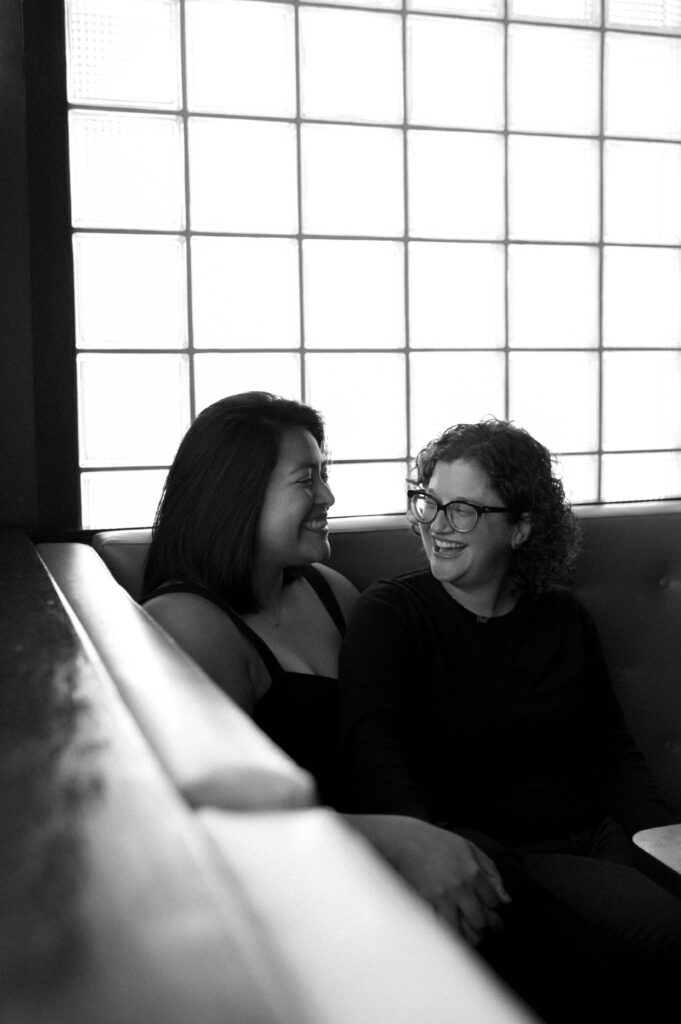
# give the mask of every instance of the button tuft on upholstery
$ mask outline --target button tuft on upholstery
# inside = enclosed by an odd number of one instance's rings
[[[681,589],[681,578],[674,576],[669,577],[665,576],[660,578],[658,582],[659,587],[665,589],[670,589],[677,591]]]

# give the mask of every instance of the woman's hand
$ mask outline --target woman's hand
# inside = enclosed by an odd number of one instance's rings
[[[479,944],[486,930],[499,931],[504,925],[498,912],[499,906],[510,903],[510,897],[494,864],[486,854],[471,842],[446,830],[414,818],[392,815],[346,815],[347,820],[370,841],[416,891],[430,904],[437,914],[451,925],[475,947]]]

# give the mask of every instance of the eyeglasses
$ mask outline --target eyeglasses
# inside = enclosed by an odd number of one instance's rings
[[[427,524],[433,522],[440,511],[444,512],[448,522],[452,528],[461,533],[470,532],[475,528],[482,514],[509,512],[507,508],[480,505],[466,501],[456,500],[443,504],[439,502],[432,496],[421,490],[409,490],[407,493],[410,511],[414,519],[419,523]]]

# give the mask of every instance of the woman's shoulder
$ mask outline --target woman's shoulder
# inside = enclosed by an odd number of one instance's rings
[[[428,593],[439,588],[439,584],[435,581],[429,568],[415,570],[390,578],[381,578],[367,588],[367,592],[382,592],[387,594],[402,595],[417,593]]]
[[[233,619],[220,604],[197,588],[169,589],[149,597],[144,603],[143,608],[202,669],[246,710],[251,711],[254,703],[268,683],[267,676],[251,645],[247,641]]]
[[[541,613],[554,616],[568,622],[570,621],[591,627],[593,623],[592,616],[584,604],[571,588],[565,585],[553,584],[541,594],[531,600],[531,604]]]
[[[582,608],[584,607],[581,601],[577,596],[572,588],[564,584],[555,583],[548,586],[546,590],[541,593],[536,600],[543,601],[556,607],[569,608]]]
[[[432,576],[430,569],[414,571],[391,578],[382,578],[369,585],[361,594],[359,602],[363,608],[373,605],[398,609],[410,609],[438,596],[437,591],[441,589]]]
[[[206,614],[211,618],[217,618],[218,612],[223,619],[228,617],[217,601],[206,591],[198,587],[176,583],[161,586],[147,596],[142,599],[141,603],[145,610],[155,618],[163,617],[171,620],[179,615],[193,617]]]
[[[360,595],[358,589],[346,576],[325,564],[319,563],[314,563],[312,568],[318,572],[327,582],[340,606],[344,617],[347,621]]]

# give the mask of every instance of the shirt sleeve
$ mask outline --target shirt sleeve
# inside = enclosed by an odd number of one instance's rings
[[[341,651],[339,672],[343,747],[353,795],[353,809],[360,813],[382,813],[401,814],[430,821],[425,799],[408,766],[403,731],[405,727],[404,704],[405,688],[417,672],[413,617],[397,586],[382,581],[364,592],[354,610]]]
[[[608,814],[619,822],[630,836],[639,830],[671,823],[671,815],[657,788],[652,775],[627,726],[623,712],[614,691],[596,627],[586,610],[582,608],[585,626],[587,650],[595,683],[602,729],[603,773],[603,802]]]

